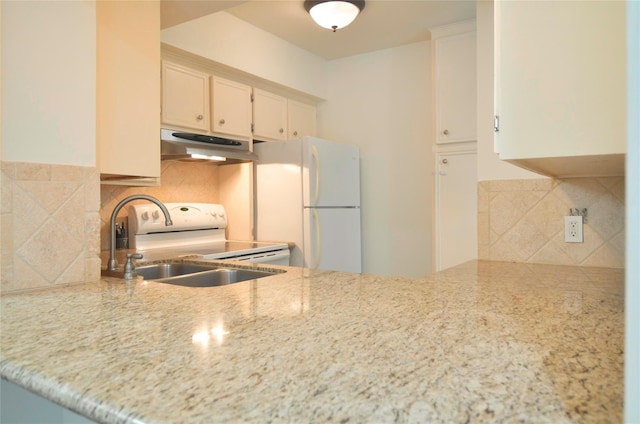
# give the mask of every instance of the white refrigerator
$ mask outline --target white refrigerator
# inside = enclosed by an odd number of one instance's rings
[[[256,239],[261,240],[288,241],[296,244],[291,250],[290,265],[316,269],[361,273],[360,175],[359,166],[359,148],[354,145],[329,141],[311,137],[305,137],[301,139],[279,142],[254,143],[254,151],[259,159],[255,162],[256,224]]]

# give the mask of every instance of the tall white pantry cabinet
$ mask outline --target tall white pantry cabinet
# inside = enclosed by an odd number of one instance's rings
[[[433,266],[436,271],[448,268],[478,257],[477,242],[477,193],[476,76],[476,29],[475,20],[456,23],[431,29],[433,44],[433,85],[435,94],[434,111],[435,143],[433,147],[435,154],[435,179],[434,200],[435,210],[433,226],[434,242],[434,251]]]
[[[556,1],[545,2],[500,0],[495,2],[495,150],[501,159],[531,170],[555,177],[608,176],[623,175],[626,146],[626,82],[625,1],[588,2]]]

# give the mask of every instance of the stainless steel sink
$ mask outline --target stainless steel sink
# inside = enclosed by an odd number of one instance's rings
[[[240,269],[222,268],[213,270],[200,272],[162,279],[155,281],[171,284],[193,287],[207,287],[227,285],[243,281],[250,280],[274,275],[277,273],[271,272]]]
[[[221,267],[214,265],[186,264],[181,263],[166,263],[141,266],[136,269],[137,274],[148,280],[153,280],[158,282],[191,287],[209,287],[226,285],[249,280],[266,277],[278,274],[280,272],[234,268]]]
[[[175,277],[215,269],[218,267],[207,265],[192,264],[180,263],[162,263],[158,264],[154,264],[136,267],[137,274],[148,280],[154,280]]]

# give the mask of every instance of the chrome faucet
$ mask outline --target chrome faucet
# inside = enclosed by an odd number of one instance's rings
[[[118,213],[126,203],[135,200],[147,200],[157,205],[163,213],[165,218],[165,225],[169,226],[173,225],[169,212],[163,203],[154,197],[146,195],[133,195],[127,197],[118,203],[114,209],[111,216],[109,229],[110,235],[110,250],[107,271],[115,271],[118,265],[115,256],[116,235],[115,234],[116,217]]]

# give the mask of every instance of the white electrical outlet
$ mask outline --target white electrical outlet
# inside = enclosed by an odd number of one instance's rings
[[[565,242],[575,243],[579,243],[583,242],[583,216],[565,216]]]

